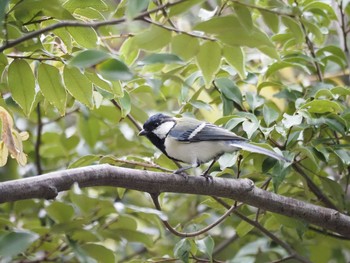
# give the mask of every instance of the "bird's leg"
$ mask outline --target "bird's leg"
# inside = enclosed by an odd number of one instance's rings
[[[211,178],[212,180],[212,176],[208,175],[208,174],[210,170],[217,160],[219,158],[214,158],[212,162],[211,162],[209,166],[202,175],[203,176],[206,178]]]

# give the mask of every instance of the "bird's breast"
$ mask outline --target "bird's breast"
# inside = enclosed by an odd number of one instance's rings
[[[167,153],[169,157],[176,159],[185,163],[191,164],[193,165],[205,163],[227,152],[232,152],[236,150],[236,148],[231,146],[225,141],[212,141],[190,142],[192,143],[177,141],[174,137],[168,136],[165,140],[164,145]]]

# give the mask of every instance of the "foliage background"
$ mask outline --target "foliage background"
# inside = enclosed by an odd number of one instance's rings
[[[224,156],[211,174],[216,176],[250,178],[259,186],[275,192],[347,213],[349,209],[350,156],[349,151],[349,50],[348,43],[350,6],[347,1],[277,1],[202,0],[169,2],[165,1],[59,0],[5,0],[0,3],[1,39],[0,55],[2,140],[1,145],[1,180],[8,180],[97,163],[107,163],[129,167],[155,169],[159,166],[170,170],[177,166],[162,155],[145,139],[137,137],[139,125],[155,112],[192,116],[221,125],[266,147],[275,147],[290,159],[295,158],[298,167],[284,167],[260,155],[243,152]],[[76,187],[51,201],[29,200],[0,205],[0,262],[98,262],[204,260],[239,262],[289,262],[300,261],[299,255],[313,262],[349,262],[349,240],[296,220],[242,205],[239,209],[240,217],[232,215],[209,232],[193,238],[180,238],[169,234],[158,218],[167,215],[170,223],[181,231],[188,232],[200,229],[212,222],[225,212],[226,208],[210,197],[164,194],[161,198],[164,215],[155,210],[147,193],[104,187],[84,189]],[[292,255],[282,246],[283,241],[297,253]],[[6,160],[10,153],[21,166],[12,159]],[[24,134],[17,131],[27,131],[30,139]],[[199,175],[200,169],[192,172]]]

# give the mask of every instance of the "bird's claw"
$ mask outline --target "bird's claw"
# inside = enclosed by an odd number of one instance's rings
[[[213,177],[212,176],[207,174],[208,173],[205,173],[200,175],[202,176],[208,181],[213,181]]]
[[[187,180],[188,178],[188,174],[185,172],[180,170],[180,169],[175,171],[174,170],[174,174],[180,175],[181,176],[185,179]]]

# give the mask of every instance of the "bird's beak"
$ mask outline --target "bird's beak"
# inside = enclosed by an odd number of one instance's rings
[[[147,133],[143,128],[138,134],[138,136],[145,136]]]

